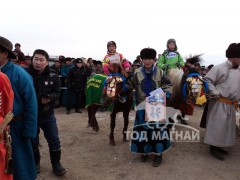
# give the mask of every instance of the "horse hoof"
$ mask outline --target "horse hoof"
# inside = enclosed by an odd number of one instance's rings
[[[93,129],[94,131],[99,132],[99,127],[98,126],[94,126]]]
[[[115,144],[116,146],[115,141],[110,140],[110,143],[108,143],[112,146],[115,146]]]

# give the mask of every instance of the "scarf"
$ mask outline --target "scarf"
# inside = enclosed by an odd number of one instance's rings
[[[144,76],[144,81],[143,79],[144,86],[143,90],[146,95],[146,96],[150,96],[150,91],[151,93],[154,89],[152,88],[154,88],[152,82],[153,81],[152,78],[155,73],[157,68],[153,66],[152,67],[149,73],[148,71],[147,71],[144,65],[141,69],[142,72]]]

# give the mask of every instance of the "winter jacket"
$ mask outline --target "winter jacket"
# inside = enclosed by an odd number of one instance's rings
[[[60,80],[58,74],[47,66],[41,74],[39,74],[37,70],[34,69],[32,64],[28,70],[29,74],[32,76],[36,93],[37,97],[38,105],[38,113],[39,117],[44,117],[52,115],[54,113],[53,109],[56,105],[56,100],[58,100],[60,96],[61,89],[60,88]],[[50,102],[47,104],[42,104],[41,101],[42,97],[50,98]]]
[[[84,67],[78,68],[76,64],[75,67],[71,68],[68,73],[67,78],[67,86],[69,90],[78,91],[84,91],[87,79],[88,74]]]

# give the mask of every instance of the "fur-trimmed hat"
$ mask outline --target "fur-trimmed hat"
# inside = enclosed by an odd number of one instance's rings
[[[156,56],[157,53],[155,49],[149,48],[145,48],[141,50],[140,55],[141,59],[151,59],[155,60]]]
[[[102,62],[100,61],[96,61],[96,65],[99,65],[97,64],[102,65]]]
[[[232,43],[232,45],[231,43],[226,51],[226,57],[229,58],[240,58],[240,43]]]
[[[139,66],[140,68],[141,64],[139,61],[139,60],[135,60],[132,65],[133,66]]]
[[[177,51],[178,48],[177,47],[176,40],[174,39],[169,39],[167,42],[167,46],[166,44],[167,49],[169,49],[168,46],[172,41],[175,45],[175,47],[174,51]]]
[[[24,60],[32,60],[31,56],[27,55],[25,57],[24,55]]]
[[[107,44],[107,49],[110,45],[114,45],[115,47],[116,48],[117,48],[116,43],[113,41],[109,41]]]
[[[59,61],[64,61],[65,60],[65,56],[61,55],[58,57]]]
[[[0,47],[4,50],[6,50],[9,54],[9,58],[14,59],[16,59],[16,57],[12,50],[13,50],[13,45],[9,40],[5,38],[0,36]]]
[[[67,57],[65,59],[65,63],[66,61],[70,61],[71,63],[72,59],[73,58]]]
[[[83,60],[80,58],[76,58],[75,61],[75,63],[83,63]]]

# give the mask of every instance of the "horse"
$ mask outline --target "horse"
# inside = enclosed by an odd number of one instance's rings
[[[208,87],[206,83],[200,75],[195,68],[194,64],[199,63],[202,61],[201,56],[203,54],[192,56],[186,58],[186,63],[184,67],[177,69],[173,69],[169,70],[167,76],[172,84],[172,94],[171,98],[167,100],[167,106],[172,107],[181,111],[182,115],[183,116],[179,118],[183,124],[187,125],[186,124],[182,117],[186,115],[192,115],[194,110],[194,106],[197,99],[199,97],[204,94],[208,89]]]
[[[117,145],[116,144],[114,138],[114,131],[116,124],[116,116],[118,112],[123,112],[124,123],[123,132],[123,140],[127,142],[126,133],[129,122],[129,114],[132,108],[133,100],[133,91],[130,89],[127,94],[127,98],[125,103],[121,103],[118,98],[118,96],[122,91],[124,87],[124,81],[123,83],[125,77],[122,75],[122,70],[119,64],[113,63],[112,63],[110,68],[109,69],[111,74],[107,77],[105,77],[106,82],[105,80],[107,86],[104,87],[102,83],[101,85],[102,85],[100,89],[102,93],[107,94],[108,101],[112,104],[111,108],[107,108],[111,111],[110,118],[111,119],[110,126],[110,131],[109,140],[110,138],[109,144],[113,146]],[[87,103],[87,109],[88,113],[89,125],[90,126],[92,127],[94,131],[98,132],[99,128],[98,123],[96,117],[96,113],[98,109],[101,105],[101,98],[99,98],[96,101]],[[103,75],[97,74],[89,79],[87,83],[87,91],[86,95],[88,100],[90,96],[101,97],[103,96],[96,93],[96,86],[94,89],[94,86],[89,85],[95,81],[93,79],[97,77]]]

